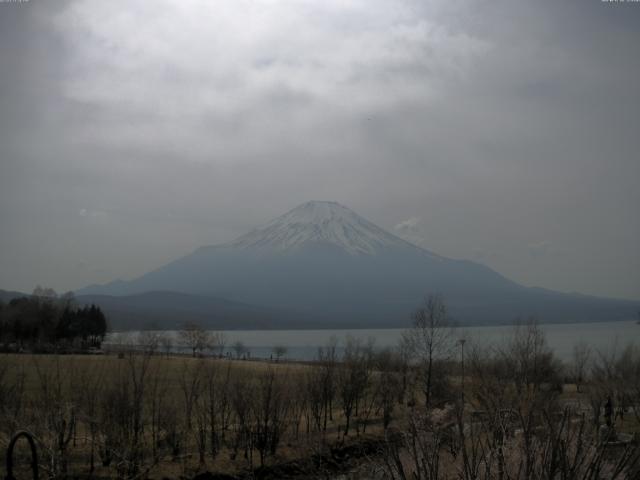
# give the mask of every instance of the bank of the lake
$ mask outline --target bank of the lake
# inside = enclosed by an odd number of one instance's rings
[[[338,343],[338,353],[348,336],[365,341],[372,339],[379,348],[397,346],[405,329],[327,329],[325,330],[233,330],[223,331],[226,342],[225,350],[232,353],[232,346],[237,342],[242,342],[252,357],[270,358],[274,346],[282,346],[287,348],[286,358],[298,360],[312,360],[317,353],[318,347],[326,345],[335,338]],[[586,343],[593,349],[605,353],[640,340],[640,325],[633,321],[559,324],[541,324],[549,345],[560,359],[566,360],[570,358],[575,344]],[[486,346],[502,344],[505,338],[512,334],[514,326],[499,326],[457,327],[455,334],[458,338],[463,338]],[[105,345],[109,346],[136,342],[139,332],[116,332],[108,335]],[[179,342],[178,331],[164,332],[173,338],[173,344],[178,348]]]

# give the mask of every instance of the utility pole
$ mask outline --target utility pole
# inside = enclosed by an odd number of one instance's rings
[[[464,347],[466,340],[467,339],[461,338],[459,342],[461,346],[461,371],[462,375],[461,388],[461,393],[462,405],[464,409],[464,395],[465,379],[464,358]]]

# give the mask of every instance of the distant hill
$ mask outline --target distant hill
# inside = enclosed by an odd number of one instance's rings
[[[143,309],[149,309],[154,301],[165,306],[154,309],[154,315],[170,323],[172,309],[185,313],[182,300],[175,292],[204,298],[215,297],[220,304],[196,303],[213,314],[200,317],[215,322],[219,312],[233,310],[229,305],[235,302],[248,308],[249,323],[279,328],[285,325],[298,328],[319,327],[404,327],[408,325],[410,313],[418,306],[425,294],[438,293],[443,295],[453,318],[464,324],[506,324],[522,317],[534,316],[542,322],[574,322],[634,319],[639,302],[599,298],[524,287],[477,263],[443,257],[409,243],[366,220],[347,208],[334,202],[308,202],[227,244],[203,247],[188,255],[131,281],[120,281],[78,290],[79,295],[93,295],[97,303],[109,302],[113,311],[120,311],[119,302],[141,314],[143,306],[133,306],[131,296],[155,291]],[[128,300],[105,299],[94,295],[125,296]],[[119,313],[128,322],[135,322],[135,317]],[[257,313],[253,308],[270,314]]]
[[[194,322],[211,329],[243,329],[304,328],[309,319],[294,311],[256,306],[213,297],[201,296],[163,291],[155,291],[132,295],[120,296],[98,295],[77,295],[76,300],[79,305],[95,304],[100,306],[107,317],[111,329],[118,330],[161,329],[176,329],[186,322]],[[27,297],[31,295],[20,292],[0,290],[0,301],[7,303],[14,298]]]
[[[0,290],[0,301],[7,303],[14,298],[18,298],[21,297],[30,296],[29,294],[21,293],[23,292],[12,291]]]
[[[113,330],[160,329],[176,329],[186,322],[194,322],[212,329],[251,329],[294,328],[299,327],[302,323],[299,315],[292,311],[262,307],[211,297],[164,291],[155,291],[125,296],[91,295],[79,295],[76,300],[81,304],[95,304],[100,306],[105,313]]]

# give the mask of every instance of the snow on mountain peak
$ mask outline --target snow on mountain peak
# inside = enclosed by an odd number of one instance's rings
[[[379,249],[395,246],[408,246],[405,241],[389,233],[372,223],[364,219],[348,208],[335,202],[323,201],[309,201],[295,208],[265,225],[250,232],[233,241],[228,245],[239,248],[266,248],[284,251],[315,243],[329,244],[340,248],[351,254],[365,254],[374,255]]]

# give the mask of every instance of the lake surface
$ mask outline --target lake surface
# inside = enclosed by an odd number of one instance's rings
[[[393,347],[397,345],[405,329],[338,329],[336,330],[270,330],[224,331],[226,342],[225,352],[232,352],[232,347],[235,342],[242,342],[250,353],[251,357],[270,358],[274,346],[284,346],[287,350],[286,358],[300,360],[313,360],[320,346],[326,346],[334,337],[338,342],[338,352],[340,354],[348,336],[364,341],[373,340],[378,348]],[[583,342],[602,352],[609,352],[614,349],[621,349],[631,343],[640,343],[640,325],[633,321],[614,322],[561,324],[543,324],[539,326],[545,333],[548,344],[559,358],[568,361],[571,357],[574,345]],[[454,336],[485,346],[500,345],[513,334],[515,326],[479,326],[475,327],[460,327],[455,330]],[[126,343],[136,345],[139,332],[110,333],[105,341],[105,347]],[[171,336],[176,350],[180,350],[177,331],[164,332]]]

